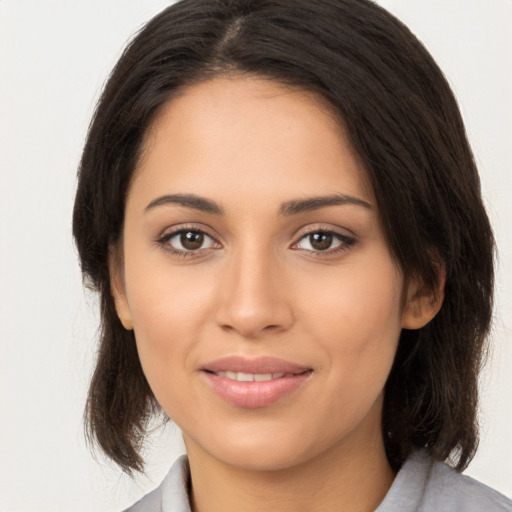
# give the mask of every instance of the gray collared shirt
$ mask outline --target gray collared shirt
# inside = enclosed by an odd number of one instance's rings
[[[424,451],[417,451],[407,460],[397,475],[386,496],[375,512],[512,512],[512,501],[501,494],[469,477],[459,473],[447,465],[433,460]],[[182,456],[173,465],[162,484],[124,512],[191,512],[188,495],[189,481],[189,468],[187,456]]]

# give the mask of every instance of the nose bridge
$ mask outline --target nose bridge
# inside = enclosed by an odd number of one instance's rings
[[[232,251],[226,262],[221,280],[224,291],[222,299],[218,305],[217,318],[218,323],[225,329],[236,331],[245,337],[257,337],[264,332],[284,330],[288,328],[293,319],[291,308],[286,299],[282,271],[278,255],[270,248],[258,243],[253,238]]]

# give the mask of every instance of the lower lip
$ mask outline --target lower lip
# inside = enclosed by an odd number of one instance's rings
[[[238,407],[251,408],[262,408],[273,404],[296,390],[308,379],[312,372],[308,371],[303,373],[286,376],[276,379],[265,381],[256,381],[244,382],[234,380],[208,372],[201,372],[214,392],[226,401]]]

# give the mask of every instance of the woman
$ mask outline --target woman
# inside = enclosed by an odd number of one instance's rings
[[[74,233],[85,277],[99,290],[102,302],[102,339],[87,408],[89,432],[109,456],[128,472],[144,469],[140,451],[148,420],[161,413],[181,427],[188,456],[175,464],[161,486],[130,510],[512,510],[510,500],[457,472],[465,468],[476,450],[477,377],[491,316],[493,281],[493,237],[480,195],[479,180],[455,100],[439,68],[406,27],[370,1],[188,0],[175,4],[150,21],[129,46],[113,71],[97,108],[82,158],[74,215]]]

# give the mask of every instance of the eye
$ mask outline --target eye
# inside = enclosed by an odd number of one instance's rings
[[[181,229],[167,234],[157,241],[161,245],[172,252],[185,255],[192,252],[197,252],[202,250],[215,248],[219,245],[213,238],[203,231],[196,229]]]
[[[295,248],[307,251],[322,252],[329,252],[329,253],[348,248],[355,243],[354,239],[336,232],[320,230],[319,230],[305,234],[294,246]]]

